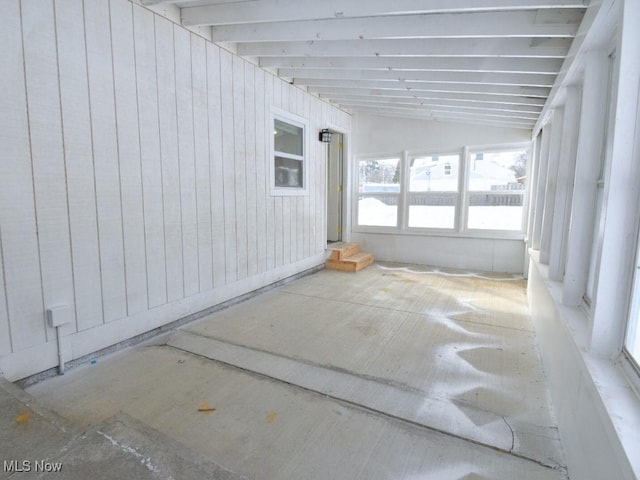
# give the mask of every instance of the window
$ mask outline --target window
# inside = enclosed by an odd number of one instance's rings
[[[447,155],[439,156],[434,155],[410,158],[409,181],[409,206],[408,227],[413,228],[430,228],[451,229],[455,228],[456,209],[458,196],[458,189],[459,155]]]
[[[587,307],[590,307],[591,301],[595,296],[597,285],[597,278],[599,269],[600,245],[601,236],[604,229],[604,222],[606,213],[604,207],[604,202],[605,180],[611,156],[613,137],[609,134],[613,129],[615,119],[611,116],[612,104],[617,95],[609,87],[605,90],[608,92],[606,101],[602,149],[600,153],[599,175],[596,185],[596,206],[591,241],[590,259],[587,280],[586,290],[583,298]],[[613,85],[612,78],[615,53],[611,53],[608,59],[607,70],[608,68],[607,85]],[[616,87],[613,86],[615,92]]]
[[[385,232],[400,232],[408,234],[424,234],[427,229],[434,234],[468,234],[481,236],[494,235],[509,237],[522,235],[524,220],[524,204],[526,188],[526,174],[529,145],[523,143],[496,147],[486,150],[461,148],[457,151],[435,154],[412,154],[405,152],[396,156],[370,157],[358,161],[357,215],[356,224],[365,231],[384,227]]]
[[[306,120],[284,112],[273,112],[273,152],[272,175],[272,195],[294,195],[307,194],[306,141]]]
[[[469,159],[469,170],[468,191],[469,189],[467,228],[471,229],[486,230],[520,231],[523,223],[523,209],[525,189],[526,169],[528,152],[523,149],[519,150],[471,153]]]
[[[634,360],[636,365],[640,365],[640,247],[636,256],[635,266],[636,266],[633,284],[627,329],[625,340],[625,349]]]
[[[398,227],[398,208],[400,192],[400,158],[384,158],[382,159],[369,159],[359,161],[358,210],[358,216],[357,221],[358,225],[369,226]]]

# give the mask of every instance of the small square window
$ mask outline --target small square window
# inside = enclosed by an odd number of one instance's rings
[[[271,194],[284,196],[291,195],[303,195],[307,193],[306,143],[306,120],[286,112],[274,110],[272,117],[272,129],[273,135],[271,173],[272,185]]]

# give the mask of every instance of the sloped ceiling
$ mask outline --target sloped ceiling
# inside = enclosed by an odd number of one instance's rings
[[[183,26],[210,28],[212,41],[226,45],[239,54],[274,72],[280,77],[352,112],[481,123],[530,129],[534,126],[569,52],[589,2],[577,0],[277,0],[201,0],[167,2],[178,8]],[[157,0],[141,0],[146,5],[165,3]]]

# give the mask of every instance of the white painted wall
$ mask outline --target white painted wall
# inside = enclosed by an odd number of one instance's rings
[[[53,305],[70,304],[74,320],[62,328],[67,360],[77,358],[324,262],[326,147],[310,135],[308,149],[310,187],[308,197],[271,197],[268,183],[270,112],[272,105],[307,119],[311,133],[331,124],[350,130],[350,116],[311,96],[151,11],[125,0],[47,0],[38,1],[2,1],[0,65],[0,329],[0,372],[12,381],[57,365],[55,331],[45,325],[45,309]]]
[[[487,238],[479,238],[415,235],[366,233],[353,232],[352,240],[360,243],[362,251],[374,253],[376,260],[437,266],[442,267],[490,272],[522,273],[525,245],[523,240]]]
[[[390,261],[407,262],[454,268],[513,273],[522,273],[525,262],[525,246],[522,238],[502,238],[498,235],[486,236],[469,234],[457,235],[386,234],[362,232],[356,227],[351,232],[350,240],[362,244],[362,250],[373,253],[376,259]],[[414,153],[461,153],[464,147],[517,143],[531,141],[529,130],[488,126],[364,115],[353,115],[353,139],[352,158],[355,163],[360,156],[393,154],[398,155],[404,150]]]
[[[490,145],[509,143],[527,142],[531,140],[531,134],[529,130],[512,128],[496,127],[478,124],[467,124],[452,122],[442,122],[356,114],[353,118],[353,143],[352,152],[354,156],[363,155],[388,154],[406,150],[418,153],[428,153],[442,151],[449,149],[461,150],[463,146]]]

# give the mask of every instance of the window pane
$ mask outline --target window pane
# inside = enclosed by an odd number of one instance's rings
[[[409,187],[411,192],[427,192],[431,191],[446,192],[458,192],[459,155],[455,155],[439,156],[435,155],[433,156],[411,158]]]
[[[485,152],[472,154],[470,158],[468,229],[507,230],[522,230],[523,203],[525,191],[527,152],[523,150],[506,152]]]
[[[636,268],[633,283],[633,292],[632,290],[627,330],[625,340],[625,348],[635,360],[636,364],[640,365],[640,238],[636,258]]]
[[[635,284],[633,295],[632,306],[630,314],[628,328],[625,343],[625,348],[633,357],[636,363],[640,364],[640,330],[639,326],[640,322],[640,313],[639,309],[640,297],[640,287],[638,284],[639,279],[637,274]]]
[[[274,124],[274,148],[276,152],[288,153],[289,154],[301,156],[303,155],[303,128],[298,126],[287,123],[278,119],[275,119]]]
[[[367,160],[361,160],[359,163],[359,192],[394,192],[399,193],[400,189],[400,162],[398,158],[389,158],[391,159]]]
[[[458,197],[456,193],[429,192],[425,193],[411,194],[409,201],[409,215],[408,226],[415,228],[444,228],[451,229],[455,227],[455,210]]]
[[[432,156],[417,157],[410,159],[409,189],[411,193],[409,197],[408,226],[415,228],[444,228],[451,229],[455,227],[455,214],[458,195],[459,163],[459,155],[430,155]]]
[[[358,224],[365,226],[397,226],[398,195],[362,194],[360,194],[358,205]]]
[[[303,188],[303,162],[299,160],[285,158],[276,156],[275,159],[275,183],[276,187],[288,187]]]
[[[358,224],[365,226],[389,226],[396,227],[398,222],[398,203],[400,188],[400,162],[398,158],[391,159],[363,160],[359,162],[359,190],[358,213]]]
[[[603,207],[604,188],[604,184],[599,184],[596,195],[596,204],[595,219],[592,234],[589,268],[587,280],[587,286],[585,294],[586,297],[590,302],[593,297],[595,288],[596,280],[597,267],[600,226]]]

